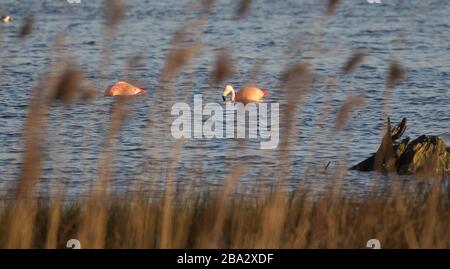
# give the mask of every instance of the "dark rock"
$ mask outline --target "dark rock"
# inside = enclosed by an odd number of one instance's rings
[[[431,174],[440,173],[450,168],[450,154],[447,150],[447,146],[443,140],[436,136],[430,136],[422,135],[408,144],[405,150],[399,157],[396,162],[397,171],[401,174],[422,172]]]
[[[401,137],[406,129],[407,125],[407,119],[405,118],[403,118],[401,122],[399,124],[392,128],[391,134],[392,140],[392,141],[396,141],[397,139]]]
[[[399,174],[420,173],[433,174],[431,175],[440,174],[450,170],[450,150],[442,139],[436,136],[429,136],[423,135],[419,137],[411,142],[408,137],[404,139],[399,143],[393,144],[393,142],[402,136],[406,128],[406,117],[400,123],[391,129],[390,119],[388,117],[388,127],[380,146],[377,151],[372,156],[350,168],[350,170],[367,171],[373,171],[396,172]]]

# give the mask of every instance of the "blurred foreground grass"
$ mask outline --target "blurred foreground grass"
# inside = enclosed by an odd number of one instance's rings
[[[0,247],[49,248],[64,248],[68,239],[75,238],[80,240],[82,248],[365,248],[368,240],[374,238],[380,240],[382,248],[450,248],[450,221],[448,180],[445,179],[417,193],[370,196],[362,200],[355,197],[343,198],[327,192],[315,199],[308,198],[307,194],[301,191],[289,194],[282,192],[267,193],[264,197],[251,198],[240,195],[229,196],[225,191],[200,197],[173,192],[174,199],[168,204],[161,200],[150,200],[138,195],[131,198],[98,196],[94,195],[82,203],[64,204],[56,200],[44,202],[30,201],[17,201],[3,202],[0,207]],[[12,220],[19,217],[20,221],[13,223]]]

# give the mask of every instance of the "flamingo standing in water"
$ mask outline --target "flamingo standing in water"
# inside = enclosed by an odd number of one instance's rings
[[[238,92],[236,93],[232,86],[231,85],[227,85],[224,90],[223,92],[223,96],[222,97],[225,102],[226,100],[226,96],[231,93],[231,101],[236,102],[241,102],[245,104],[253,102],[258,102],[262,101],[264,97],[269,96],[269,95],[268,91],[260,89],[260,88],[253,86],[247,86],[243,88]]]
[[[120,81],[116,83],[107,88],[105,92],[105,96],[128,96],[144,94],[145,90],[141,88],[139,88],[129,83],[122,81]]]

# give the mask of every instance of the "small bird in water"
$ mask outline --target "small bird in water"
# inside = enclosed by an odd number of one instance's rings
[[[107,88],[105,92],[105,96],[130,96],[144,94],[145,90],[141,88],[135,86],[129,83],[122,81],[120,81],[116,83]]]
[[[224,89],[222,98],[225,102],[226,100],[226,96],[231,93],[231,101],[236,102],[241,102],[245,104],[253,102],[259,102],[263,100],[263,98],[269,96],[269,94],[267,90],[263,90],[257,87],[253,86],[247,86],[243,88],[238,92],[236,93],[232,86],[231,85],[227,85]]]
[[[8,23],[12,21],[12,17],[8,15],[4,15],[6,16],[2,16],[1,18],[4,23]]]

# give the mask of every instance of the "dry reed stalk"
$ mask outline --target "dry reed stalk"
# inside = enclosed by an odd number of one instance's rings
[[[80,229],[79,227],[78,236],[79,240],[88,248],[101,248],[105,246],[107,217],[110,209],[109,198],[111,174],[112,164],[114,160],[114,149],[115,143],[114,138],[118,132],[121,125],[126,114],[125,109],[127,98],[117,98],[117,102],[113,109],[110,127],[103,141],[103,152],[100,153],[97,179],[96,177],[95,185],[88,200],[83,202],[86,204],[82,208]]]
[[[290,180],[290,171],[292,168],[292,160],[289,158],[288,151],[289,144],[295,139],[300,136],[298,128],[294,128],[294,123],[298,120],[295,120],[294,116],[301,119],[301,111],[297,113],[298,107],[302,107],[306,94],[309,93],[314,74],[311,72],[311,67],[308,63],[298,62],[286,68],[281,75],[280,88],[287,88],[287,102],[281,113],[282,123],[280,127],[281,132],[279,148],[279,156],[277,168],[277,177],[275,183],[276,192],[285,192],[286,183]]]
[[[169,248],[173,247],[172,236],[174,232],[173,228],[173,219],[175,215],[173,214],[174,186],[175,182],[174,175],[174,171],[179,159],[183,144],[182,140],[178,140],[176,144],[167,172],[167,177],[166,188],[164,196],[163,207],[161,219],[161,231],[160,248]]]
[[[62,101],[66,105],[73,103],[77,95],[81,94],[80,93],[82,74],[80,70],[71,66],[69,63],[66,68],[63,72],[59,80],[58,84],[52,97],[55,101]]]
[[[113,29],[122,21],[125,16],[126,11],[126,7],[123,1],[121,0],[105,0],[104,3],[105,17],[105,21],[106,25],[109,29]]]
[[[23,131],[23,138],[25,141],[25,149],[22,162],[21,173],[19,178],[14,201],[12,208],[8,217],[8,233],[5,244],[6,248],[27,248],[31,247],[33,238],[34,228],[33,224],[36,216],[36,202],[33,196],[33,190],[39,180],[41,173],[42,154],[41,149],[46,123],[46,113],[47,108],[43,99],[43,92],[38,88],[49,86],[53,81],[51,78],[47,80],[42,80],[33,92],[34,94],[31,99],[26,118]]]
[[[341,73],[345,75],[352,73],[356,67],[360,65],[363,61],[366,55],[367,54],[361,51],[360,51],[355,53],[350,57],[342,68]]]
[[[283,227],[285,226],[286,218],[288,215],[288,206],[287,208],[288,197],[286,197],[286,193],[279,187],[271,196],[268,200],[263,210],[262,217],[260,232],[260,237],[256,240],[255,245],[256,248],[278,248],[283,247],[284,243],[282,239],[283,239]]]
[[[222,49],[222,51],[221,49],[217,55],[217,56],[214,68],[211,73],[210,76],[212,79],[212,87],[216,86],[233,75],[234,71],[234,69],[231,58],[229,54],[226,50]]]
[[[389,89],[391,89],[395,87],[397,83],[403,79],[404,79],[405,75],[405,71],[403,67],[396,61],[395,60],[390,62],[389,68],[388,75],[386,79],[386,87]]]
[[[227,213],[228,206],[232,198],[232,194],[236,187],[239,180],[246,170],[246,166],[242,165],[239,165],[232,170],[228,178],[226,178],[224,186],[220,192],[218,200],[216,212],[217,215],[213,224],[212,234],[208,238],[204,238],[201,243],[205,244],[205,242],[209,242],[205,246],[211,247],[213,248],[221,246],[221,242],[223,239],[223,230]]]
[[[203,0],[202,3],[203,13],[205,14],[209,14],[209,13],[213,7],[215,3],[215,0]]]
[[[80,217],[80,224],[77,230],[77,237],[83,244],[87,248],[101,248],[105,246],[107,233],[107,225],[109,210],[111,210],[111,206],[108,202],[111,173],[111,167],[114,160],[114,138],[118,132],[125,115],[125,111],[126,98],[117,98],[117,102],[113,109],[110,127],[103,141],[103,150],[100,154],[97,172],[97,177],[94,183],[94,188],[91,192],[90,197],[86,200],[81,208]],[[109,40],[113,36],[114,30],[123,18],[125,13],[125,5],[120,0],[104,1],[106,31],[102,37],[102,50],[99,64],[100,73],[105,74],[107,66],[109,62],[111,52],[108,48]]]
[[[99,73],[103,76],[108,76],[108,67],[111,62],[112,53],[110,46],[117,28],[120,22],[124,19],[126,11],[126,6],[122,0],[104,0],[103,4],[103,8],[105,12],[104,20],[105,26],[103,33],[101,37],[101,50],[99,59],[98,68]]]
[[[299,62],[287,68],[282,72],[281,79],[281,87],[286,87],[288,96],[287,97],[287,103],[284,110],[282,112],[282,117],[285,128],[283,132],[284,136],[281,137],[280,150],[280,159],[283,160],[286,158],[286,150],[289,143],[290,134],[293,127],[293,118],[296,113],[297,107],[302,104],[304,95],[309,91],[310,84],[312,80],[313,75],[309,65],[305,63]]]
[[[188,39],[192,33],[191,38],[198,41],[199,37],[192,38],[196,35],[201,36],[205,26],[206,16],[201,16],[200,18],[192,21],[179,29],[173,36],[170,45],[171,46],[162,70],[158,84],[155,88],[154,94],[159,95],[161,100],[169,99],[175,95],[173,90],[169,83],[183,67],[190,66],[200,50],[201,46],[200,42],[193,42]],[[155,102],[153,97],[150,102],[148,114],[149,115],[146,130],[148,135],[144,141],[144,148],[147,149],[161,146],[152,137],[162,137],[166,135],[163,131],[168,131],[169,122],[168,124],[169,117],[163,117],[163,122],[159,122],[159,126],[162,126],[166,128],[154,128],[156,124],[154,117],[150,116],[154,113],[157,114],[165,114],[169,115],[169,107],[165,106],[162,102]],[[149,166],[149,162],[145,162],[142,167],[144,177],[156,180],[158,168]],[[156,156],[144,150],[143,159],[155,158],[157,161],[162,162],[161,156]],[[190,80],[193,81],[193,73]],[[156,133],[152,134],[153,129]],[[189,89],[184,92],[188,93]]]
[[[16,199],[10,209],[9,216],[7,217],[8,221],[8,225],[6,239],[4,245],[5,248],[31,248],[33,244],[33,238],[35,231],[34,224],[36,217],[37,208],[36,201],[31,199],[27,200],[20,200]]]
[[[201,45],[197,42],[193,42],[180,47],[173,48],[169,54],[167,59],[166,64],[162,72],[162,76],[163,80],[167,80],[171,78],[184,66],[190,64],[195,56],[199,53]]]
[[[21,39],[23,39],[31,34],[33,26],[34,26],[34,18],[32,15],[28,15],[30,16],[26,17],[23,23],[20,28],[18,36]]]
[[[252,1],[250,0],[240,0],[239,4],[237,7],[235,11],[235,16],[239,19],[241,19],[245,17],[248,13],[250,9]]]
[[[63,197],[63,195],[58,195],[56,199],[52,199],[49,206],[49,223],[46,238],[46,243],[45,248],[48,249],[53,249],[57,248],[58,238],[58,232],[60,227],[61,221],[61,207],[63,206],[61,202]]]
[[[319,118],[314,128],[314,129],[316,131],[312,132],[316,134],[322,132],[323,124],[325,122],[326,118],[330,113],[330,111],[332,107],[331,102],[333,99],[335,95],[337,87],[337,83],[335,79],[329,78],[325,80],[328,88],[332,89],[330,93],[326,95],[326,99],[321,107],[319,114]],[[318,149],[319,144],[317,139],[321,139],[320,136],[314,136],[311,142],[312,147],[311,151],[315,153]],[[328,169],[331,163],[332,162],[328,162],[324,167],[324,171]],[[306,158],[306,159],[305,163],[309,163],[309,158]],[[316,177],[317,180],[320,177]]]
[[[230,221],[227,221],[226,225],[230,227],[229,243],[231,248],[254,248],[254,242],[256,242],[258,235],[259,228],[262,221],[261,216],[261,211],[259,206],[257,202],[251,204],[246,198],[236,198],[236,201],[231,201],[227,203],[227,207],[231,207],[229,217]],[[232,210],[237,208],[241,210]]]
[[[253,84],[255,83],[253,82],[257,80],[261,73],[262,66],[262,62],[261,61],[257,59],[250,72],[250,74],[249,78],[247,82],[247,84]]]
[[[175,199],[176,201],[174,204],[175,209],[173,209],[174,213],[174,221],[173,219],[174,226],[174,230],[172,238],[173,241],[172,246],[174,248],[181,245],[188,245],[191,234],[190,228],[196,220],[195,219],[195,203],[196,199],[194,195],[194,197],[187,197],[179,199]]]
[[[327,6],[326,8],[326,12],[325,12],[327,16],[329,16],[333,14],[337,8],[341,1],[342,0],[328,0]]]
[[[352,95],[347,98],[342,105],[338,111],[335,126],[335,128],[339,130],[343,128],[347,122],[349,118],[350,113],[351,113],[356,109],[361,106],[365,104],[365,100],[363,96],[359,95]]]
[[[312,212],[312,208],[306,205],[305,205],[304,196],[300,202],[301,206],[297,213],[299,219],[293,219],[297,221],[293,223],[292,226],[293,227],[295,236],[286,238],[287,244],[288,242],[288,247],[295,248],[303,248],[307,247],[307,236],[313,228],[311,222]]]
[[[10,228],[11,234],[6,245],[10,247],[31,247],[30,237],[33,233],[33,225],[36,215],[36,203],[33,197],[33,191],[40,178],[40,172],[42,160],[42,146],[45,139],[43,135],[46,129],[48,118],[48,107],[49,103],[47,99],[50,95],[51,100],[62,100],[66,104],[70,104],[77,92],[80,78],[80,74],[78,70],[68,68],[60,77],[53,75],[44,75],[33,92],[24,129],[25,148],[24,159],[22,165],[22,171],[16,193],[16,202],[20,203],[20,207],[13,211],[10,224]],[[58,213],[54,208],[51,215],[56,217],[51,219],[50,230],[48,237],[48,247],[55,247],[56,242],[55,235],[58,224]],[[32,17],[27,19],[21,31],[21,36],[24,37],[30,33],[33,22]],[[57,61],[51,68],[54,71],[61,61]],[[18,226],[16,222],[21,222],[21,231],[16,231]]]
[[[84,201],[80,213],[81,221],[76,238],[83,244],[83,248],[104,248],[105,246],[107,231],[107,220],[110,208],[110,206],[105,198],[105,194],[97,192],[92,192],[88,200]]]
[[[395,60],[391,60],[389,67],[388,72],[385,83],[385,89],[383,95],[383,111],[386,115],[390,115],[391,108],[390,107],[387,102],[393,99],[392,98],[393,91],[395,87],[400,81],[404,79],[405,75],[405,71],[403,67]]]
[[[434,236],[433,236],[438,228],[439,223],[433,209],[439,208],[440,204],[439,194],[440,192],[439,188],[439,184],[433,184],[433,189],[430,194],[427,198],[426,208],[431,209],[425,211],[424,218],[425,222],[419,235],[420,236],[418,240],[420,240],[419,244],[413,246],[419,246],[422,248],[431,248],[436,245],[434,244],[439,242],[440,240]]]
[[[136,54],[128,58],[123,74],[124,80],[130,82],[131,84],[138,85],[143,85],[145,84],[139,80],[141,79],[136,78],[133,74],[133,70],[140,67],[145,66],[145,64],[144,60],[141,55],[145,53],[143,51],[142,53]]]
[[[307,52],[309,53],[303,56],[305,62],[309,63],[312,67],[313,61],[317,59],[321,50],[322,40],[324,36],[325,32],[325,26],[324,28],[326,22],[334,12],[341,0],[328,0],[325,15],[319,18],[311,28],[311,30],[317,34],[313,38],[310,48]],[[291,57],[293,57],[301,51],[295,49],[298,45],[301,35],[294,35],[294,38],[291,43],[291,47],[286,52],[292,54]]]
[[[127,212],[121,221],[116,226],[123,225],[124,227],[123,237],[121,243],[117,247],[134,248],[149,248],[153,247],[151,243],[152,227],[156,225],[154,222],[152,226],[152,223],[155,212],[146,201],[138,197],[134,198],[132,197],[130,201],[123,201],[126,203],[126,207],[121,210],[126,210]]]
[[[44,137],[43,136],[47,119],[47,108],[46,103],[43,98],[44,92],[39,90],[42,88],[51,87],[51,83],[55,80],[50,77],[46,83],[41,82],[33,92],[34,96],[31,98],[23,131],[23,138],[25,141],[25,149],[23,158],[20,178],[16,193],[16,198],[19,199],[30,197],[32,191],[40,176],[41,170],[40,172],[42,158],[41,153],[41,148]]]

